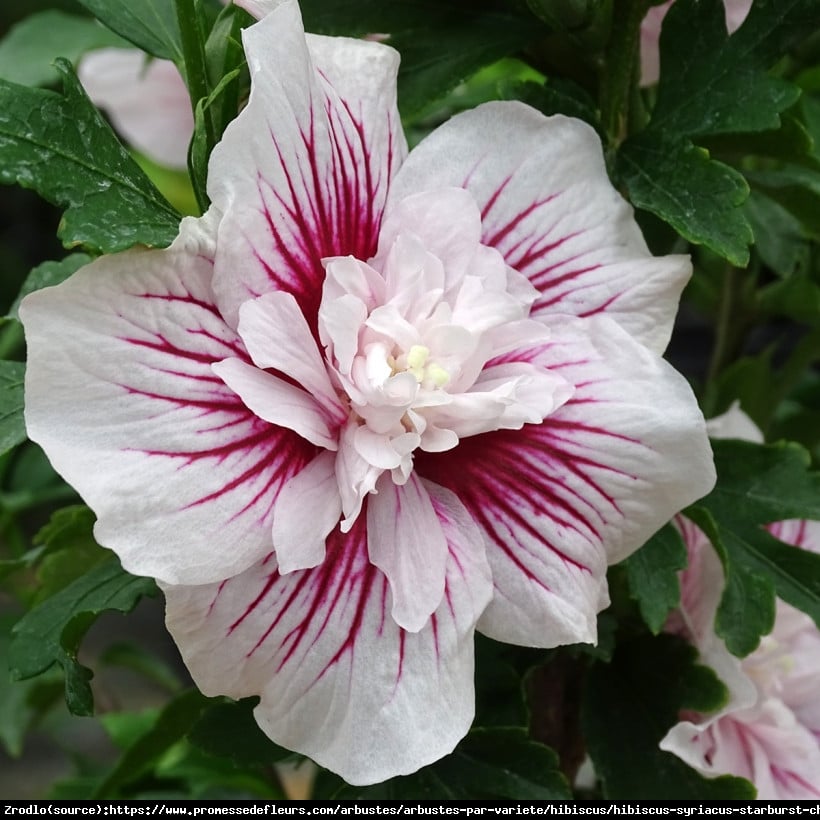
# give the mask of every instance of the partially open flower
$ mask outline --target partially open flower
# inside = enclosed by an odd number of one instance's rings
[[[810,617],[778,599],[774,630],[762,639],[759,647],[742,661],[730,655],[714,630],[714,621],[724,583],[723,567],[705,535],[692,522],[677,518],[689,555],[689,566],[681,575],[681,608],[669,626],[688,639],[699,649],[703,662],[713,667],[728,687],[730,696],[727,704],[717,715],[688,715],[669,731],[660,746],[680,756],[690,765],[707,775],[733,774],[748,779],[756,786],[760,800],[805,799],[820,797],[820,708],[817,697],[817,685],[820,680],[820,631]],[[785,543],[820,553],[820,521],[783,521],[768,526],[770,532]],[[763,441],[759,430],[736,405],[728,413],[708,423],[713,437]]]
[[[261,696],[256,720],[273,739],[362,784],[409,772],[451,751],[473,719],[473,630],[500,640],[543,647],[596,639],[596,613],[608,603],[605,569],[637,548],[673,514],[712,488],[714,471],[703,419],[686,381],[661,359],[690,266],[686,256],[651,257],[627,205],[609,183],[596,133],[578,120],[545,116],[520,103],[491,103],[452,118],[408,155],[396,108],[397,53],[381,43],[304,35],[295,0],[265,3],[273,10],[243,37],[252,77],[251,99],[210,157],[208,192],[213,204],[205,217],[183,220],[178,238],[168,250],[135,250],[97,260],[59,287],[29,295],[21,309],[28,339],[27,420],[30,434],[96,512],[98,541],[116,551],[129,571],[159,578],[167,597],[167,624],[198,684],[207,695]]]

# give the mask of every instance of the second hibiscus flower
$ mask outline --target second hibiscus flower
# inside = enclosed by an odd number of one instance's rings
[[[244,34],[253,87],[250,100],[211,157],[208,189],[213,205],[205,217],[183,221],[178,239],[168,250],[138,250],[99,259],[59,287],[30,295],[21,310],[29,344],[26,417],[30,433],[98,515],[97,538],[119,554],[127,570],[160,579],[168,602],[168,625],[196,681],[206,694],[260,695],[256,720],[275,741],[312,757],[354,783],[371,783],[414,770],[450,752],[473,721],[473,630],[503,641],[545,647],[596,639],[596,613],[607,604],[606,567],[635,550],[674,513],[710,490],[715,477],[703,419],[684,379],[662,360],[682,287],[691,272],[686,256],[651,257],[627,205],[608,182],[598,139],[587,125],[513,103],[491,103],[451,119],[408,155],[396,108],[397,53],[380,43],[304,35],[296,2],[285,0]]]

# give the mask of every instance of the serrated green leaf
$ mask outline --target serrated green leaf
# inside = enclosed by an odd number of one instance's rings
[[[678,530],[669,523],[652,537],[644,546],[623,562],[627,573],[631,597],[637,601],[642,617],[653,634],[658,634],[662,629],[671,610],[678,606],[680,599],[680,587],[677,572],[684,569],[687,563],[686,547]]]
[[[683,237],[696,244],[703,244],[742,268],[748,263],[749,253],[748,247],[754,237],[740,207],[748,195],[749,187],[741,174],[728,166],[710,159],[705,151],[688,142],[646,130],[624,144],[617,157],[616,173],[626,186],[633,204],[655,214],[675,228]]]
[[[769,75],[766,70],[795,41],[814,29],[820,22],[820,11],[815,0],[757,0],[743,25],[727,40],[723,4],[718,0],[678,0],[665,18],[660,40],[661,60],[661,77],[651,127],[689,136],[760,131],[779,128],[779,114],[795,103],[800,94],[799,88],[783,80]]]
[[[19,304],[26,295],[42,288],[57,285],[64,281],[81,267],[92,261],[93,257],[83,253],[75,253],[67,256],[62,260],[45,262],[32,269],[26,278],[17,297],[9,310],[8,316],[18,319]]]
[[[55,57],[63,57],[74,63],[87,51],[107,47],[120,47],[126,45],[125,41],[93,20],[53,9],[31,15],[12,27],[0,43],[0,78],[11,82],[33,86],[53,84],[59,80],[59,75],[53,64]]]
[[[23,415],[24,399],[24,383],[25,365],[18,362],[0,361],[0,456],[27,439]]]
[[[138,244],[166,246],[177,233],[179,217],[134,162],[88,99],[67,61],[59,60],[57,66],[64,79],[64,95],[0,81],[0,182],[32,188],[49,201],[67,208],[58,233],[66,245],[84,245],[101,252],[113,252]]]
[[[674,755],[659,749],[659,741],[677,721],[681,709],[709,712],[721,708],[727,697],[727,690],[711,670],[695,663],[696,649],[669,634],[637,640],[620,645],[611,663],[596,663],[590,671],[583,695],[582,724],[588,750],[603,788],[604,796],[610,799],[678,799],[752,799],[755,793],[754,787],[744,779],[727,776],[705,778]]]
[[[123,786],[134,781],[151,769],[161,756],[185,736],[207,705],[209,701],[196,690],[189,690],[175,697],[158,715],[155,722],[130,745],[112,770],[98,786],[93,797],[104,799],[110,799],[118,797]]]
[[[559,769],[557,755],[549,748],[528,738],[525,729],[507,728],[473,729],[461,742],[452,754],[410,776],[394,778],[381,784],[365,788],[342,786],[333,796],[337,799],[485,799],[552,800],[568,799],[572,796],[569,785]]]
[[[795,444],[762,445],[732,440],[713,441],[718,480],[715,489],[686,512],[715,542],[724,564],[726,586],[719,609],[716,630],[733,653],[744,656],[756,648],[760,635],[770,631],[774,618],[774,592],[784,600],[805,612],[820,625],[820,555],[781,543],[762,527],[777,521],[804,518],[820,520],[820,474],[808,471],[810,460],[807,452]]]
[[[258,702],[258,698],[247,698],[237,702],[225,699],[210,704],[190,730],[187,737],[190,743],[211,755],[218,757],[228,757],[239,765],[250,766],[265,766],[291,756],[291,752],[275,744],[262,732],[253,716],[253,710]]]
[[[174,0],[129,0],[125,3],[120,0],[77,0],[80,4],[111,30],[143,50],[156,57],[171,60],[178,64],[182,64],[182,47]]]
[[[151,579],[132,576],[124,571],[116,560],[112,559],[96,567],[29,611],[15,626],[9,653],[9,667],[13,680],[23,680],[39,675],[58,663],[63,667],[66,683],[66,701],[73,714],[92,714],[93,700],[88,682],[91,672],[77,662],[77,653],[82,637],[93,622],[103,611],[112,610],[129,612],[143,596],[153,596],[157,592],[155,584]]]

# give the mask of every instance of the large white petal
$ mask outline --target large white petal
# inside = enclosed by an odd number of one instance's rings
[[[583,317],[605,312],[646,345],[660,353],[667,345],[682,288],[692,272],[687,256],[652,257],[635,222],[632,210],[608,181],[599,139],[593,129],[580,121],[560,116],[547,117],[520,102],[493,102],[454,116],[414,149],[391,185],[388,212],[407,195],[448,185],[465,187],[475,198],[482,213],[482,242],[500,251],[509,265],[528,277],[541,294],[534,305],[534,315],[569,314]]]
[[[473,625],[492,594],[489,572],[477,532],[439,488],[429,490],[447,539],[449,552],[445,597],[423,630],[412,634],[400,629],[390,616],[391,597],[387,580],[368,560],[364,516],[345,537],[337,530],[328,538],[326,559],[318,568],[279,576],[273,558],[224,583],[204,587],[165,587],[168,625],[198,686],[208,695],[227,694],[233,697],[262,695],[255,713],[260,726],[276,742],[305,754],[355,784],[368,784],[411,772],[450,752],[469,728],[474,714],[473,675]]]
[[[20,306],[30,355],[26,379],[26,421],[30,437],[42,446],[57,470],[75,487],[99,518],[94,532],[100,543],[116,551],[129,571],[171,582],[202,583],[223,579],[248,567],[270,551],[272,508],[281,485],[315,455],[315,448],[288,430],[261,422],[211,370],[211,363],[229,357],[248,358],[240,340],[221,318],[210,291],[212,232],[211,216],[183,222],[180,236],[168,250],[137,250],[99,259],[57,287],[34,292]]]
[[[235,322],[239,306],[248,299],[277,289],[293,293],[314,334],[324,275],[322,257],[352,255],[364,260],[375,254],[378,229],[389,180],[406,152],[395,101],[398,54],[383,44],[337,37],[305,36],[296,0],[286,0],[242,34],[253,84],[248,106],[230,126],[211,156],[208,180],[209,197],[227,215],[221,224],[213,287],[228,321]]]
[[[595,640],[596,613],[607,603],[605,568],[630,554],[677,511],[708,492],[716,479],[704,422],[688,384],[668,364],[638,344],[611,320],[601,317],[584,320],[567,318],[551,320],[552,338],[539,349],[519,356],[560,376],[576,388],[571,398],[539,425],[529,424],[517,431],[500,431],[462,440],[455,450],[441,454],[417,453],[415,466],[419,474],[454,491],[484,530],[496,592],[480,623],[481,631],[502,641],[538,646]]]

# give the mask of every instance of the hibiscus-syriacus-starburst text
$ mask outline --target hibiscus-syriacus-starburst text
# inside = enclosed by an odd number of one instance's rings
[[[473,630],[499,640],[540,647],[596,640],[596,614],[607,604],[606,567],[628,555],[673,514],[712,488],[714,473],[704,422],[686,382],[661,357],[690,267],[687,257],[650,255],[628,207],[607,180],[599,139],[588,125],[563,117],[548,118],[520,103],[491,103],[454,117],[408,154],[396,110],[397,53],[381,43],[305,35],[295,1],[256,3],[263,18],[243,34],[252,80],[251,99],[210,157],[208,185],[212,206],[201,219],[185,219],[171,248],[103,256],[60,286],[30,295],[21,307],[30,353],[26,387],[28,431],[96,513],[98,541],[116,551],[128,571],[158,578],[167,598],[167,623],[196,682],[207,695],[260,696],[255,718],[271,738],[362,784],[415,770],[451,751],[473,722]]]

